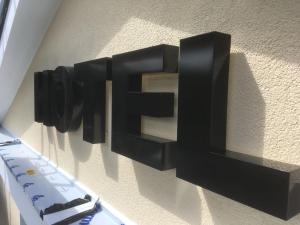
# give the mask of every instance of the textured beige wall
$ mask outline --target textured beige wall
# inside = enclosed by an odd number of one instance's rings
[[[212,1],[208,0],[131,0],[122,1],[85,0],[65,0],[61,6],[36,55],[14,102],[4,122],[4,126],[21,137],[96,192],[105,200],[139,224],[146,225],[195,225],[204,224],[231,225],[264,224],[268,225],[289,224],[300,224],[300,215],[287,222],[283,221],[185,182],[176,178],[175,171],[160,172],[116,154],[110,152],[111,84],[108,84],[108,142],[103,145],[90,145],[82,141],[82,129],[74,133],[60,134],[54,129],[45,127],[33,122],[33,75],[34,71],[54,68],[58,65],[72,65],[77,62],[97,58],[163,43],[178,45],[181,38],[215,30],[232,33],[232,50],[230,70],[227,147],[232,150],[300,165],[300,64],[300,1],[296,0],[277,1],[245,0]],[[143,128],[145,132],[176,139],[176,119],[157,120],[145,118]],[[163,79],[145,79],[144,90],[177,90],[177,77],[172,74]]]

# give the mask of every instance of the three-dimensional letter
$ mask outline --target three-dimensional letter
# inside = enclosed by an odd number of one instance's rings
[[[174,93],[142,93],[142,73],[172,72],[177,72],[178,60],[178,47],[166,45],[160,45],[152,47],[122,54],[114,55],[112,59],[113,68],[112,79],[112,96],[113,100],[112,107],[112,150],[118,153],[157,169],[162,170],[170,169],[175,167],[176,155],[176,141],[161,138],[143,134],[141,132],[141,115],[145,115],[155,117],[169,117],[173,116],[174,100]]]

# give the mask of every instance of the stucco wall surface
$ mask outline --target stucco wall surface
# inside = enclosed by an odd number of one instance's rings
[[[33,72],[41,70],[52,69],[59,65],[71,65],[75,63],[163,43],[178,45],[181,38],[216,30],[232,34],[232,50],[230,67],[227,139],[227,149],[300,165],[300,37],[300,0],[272,0],[268,1],[254,0],[214,0],[128,0],[124,1],[110,0],[64,0],[30,67],[15,99],[3,123],[6,128],[23,139],[96,192],[105,200],[139,224],[146,225],[251,225],[256,224],[275,225],[286,224],[293,225],[300,224],[300,215],[285,222],[176,178],[175,170],[160,172],[124,157],[110,151],[111,112],[111,83],[108,83],[107,132],[107,143],[100,145],[91,145],[82,141],[82,129],[72,133],[60,134],[53,128],[49,128],[33,122]],[[176,117],[172,119],[143,119],[143,129],[145,133],[176,139]],[[144,90],[177,91],[177,75],[171,74],[167,76],[144,78]]]

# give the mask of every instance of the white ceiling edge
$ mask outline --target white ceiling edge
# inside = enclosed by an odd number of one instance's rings
[[[7,11],[6,20],[3,29],[2,36],[0,36],[1,41],[0,42],[0,65],[1,67],[4,55],[4,54],[7,44],[9,36],[12,26],[16,11],[17,7],[19,3],[19,0],[11,0]]]
[[[36,52],[48,28],[52,21],[61,2],[61,0],[11,0],[8,10],[6,19],[0,44],[0,123],[2,122],[13,101]]]

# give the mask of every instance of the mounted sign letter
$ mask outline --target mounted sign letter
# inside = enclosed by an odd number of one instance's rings
[[[174,93],[158,92],[142,92],[142,74],[173,73],[178,72],[178,47],[167,45],[161,45],[116,55],[111,58],[103,58],[75,64],[74,67],[59,67],[54,71],[49,70],[35,73],[34,77],[35,111],[35,121],[50,126],[55,126],[61,133],[77,129],[80,125],[83,111],[83,139],[90,143],[105,143],[106,89],[106,80],[112,80],[112,134],[111,147],[113,151],[159,170],[177,168],[176,175],[180,178],[227,197],[282,219],[288,219],[300,212],[300,187],[299,183],[300,171],[300,166],[296,166],[226,150],[227,98],[231,35],[217,32],[212,32],[180,40],[178,107],[178,124],[177,141],[170,140],[141,133],[141,116],[160,117],[174,117]]]
[[[54,98],[52,93],[53,89],[53,71],[51,70],[46,70],[42,72],[36,72],[34,76],[34,87],[35,109],[35,121],[38,122],[42,123],[47,126],[54,126],[53,107],[53,98]]]
[[[84,97],[83,120],[83,140],[93,144],[105,142],[106,100],[106,81],[111,79],[111,58],[101,58],[103,59],[98,59],[80,63],[74,65],[75,72],[80,79],[83,80],[84,87],[83,88]]]
[[[34,113],[34,118],[36,122],[43,122],[43,110],[42,106],[44,99],[44,93],[45,95],[43,88],[43,73],[41,72],[35,72],[34,77]]]
[[[80,126],[82,115],[83,104],[82,89],[82,85],[78,77],[75,76],[73,67],[65,67],[61,66],[56,68],[54,72],[53,81],[53,88],[54,98],[53,105],[55,125],[56,129],[62,133],[75,130]]]
[[[177,177],[178,177],[235,200],[283,219],[288,219],[300,211],[300,190],[299,185],[300,167],[234,152],[226,151],[226,121],[227,87],[230,47],[230,35],[214,32],[181,40],[180,47],[179,95],[178,134]]]
[[[112,76],[113,85],[112,90],[112,149],[113,151],[160,170],[170,169],[175,167],[176,142],[174,141],[152,136],[141,134],[141,115],[145,115],[155,117],[172,117],[174,105],[174,93],[142,93],[142,73],[173,72],[177,72],[178,56],[178,47],[166,45],[160,45],[152,47],[122,54],[112,56],[113,71]]]

